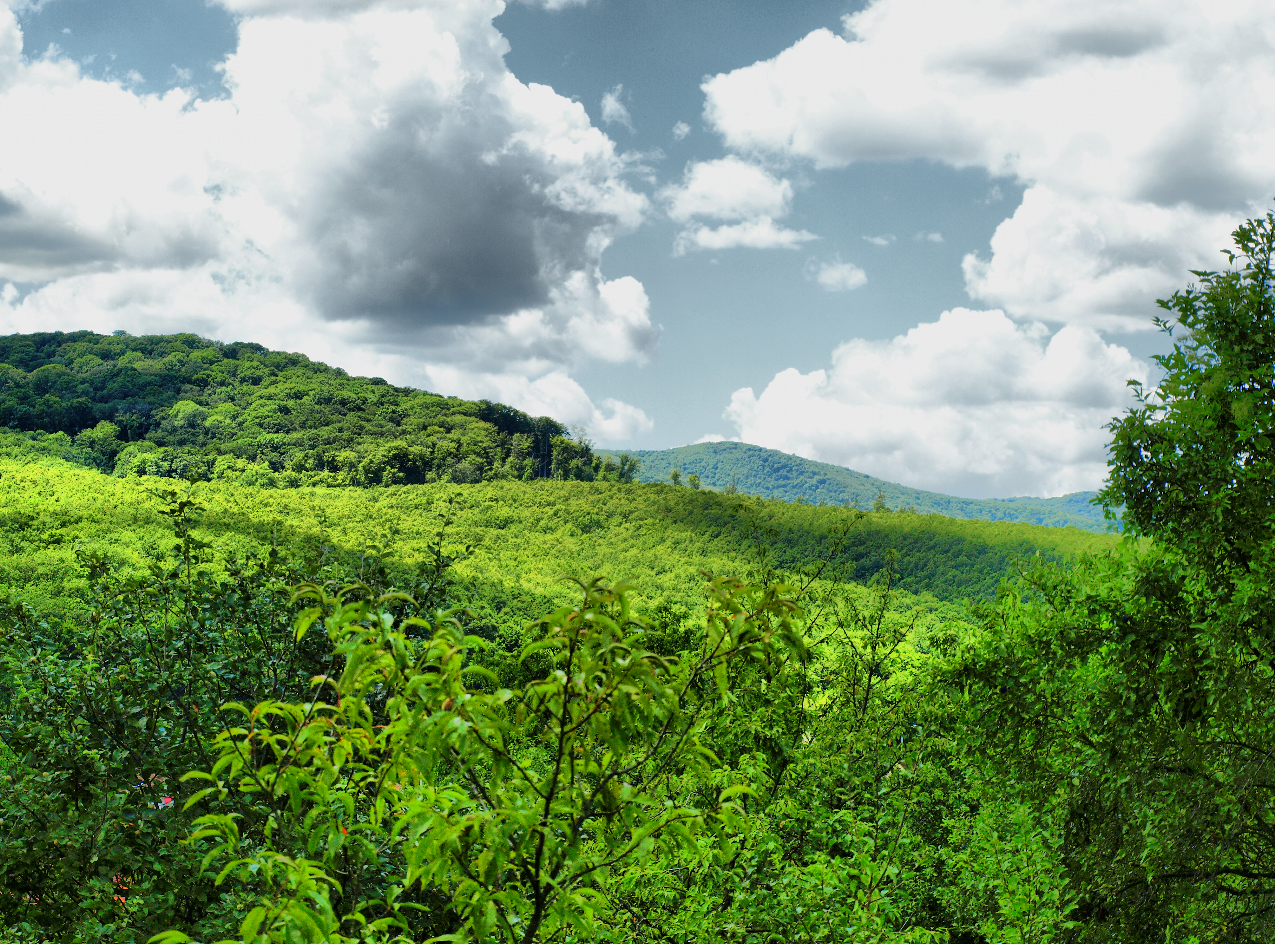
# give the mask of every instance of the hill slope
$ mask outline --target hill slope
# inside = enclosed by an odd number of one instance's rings
[[[733,486],[738,492],[791,501],[870,508],[878,495],[883,495],[887,507],[896,510],[909,508],[921,514],[939,514],[955,518],[1021,522],[1049,526],[1072,526],[1099,533],[1107,531],[1101,509],[1089,503],[1096,493],[1080,492],[1054,498],[967,499],[910,488],[834,465],[810,460],[773,450],[737,442],[700,443],[668,450],[632,452],[641,462],[637,478],[644,482],[668,481],[672,469],[679,468],[683,476],[697,474],[704,488],[727,491]]]
[[[462,400],[389,384],[379,378],[355,377],[301,355],[273,351],[250,343],[221,344],[188,334],[135,337],[124,333],[108,336],[82,331],[0,336],[0,426],[20,433],[72,437],[75,444],[44,442],[44,449],[118,475],[136,474],[207,479],[246,477],[265,485],[375,485],[544,478],[623,481],[631,478],[632,465],[596,458],[587,444],[571,440],[562,424],[548,417],[533,417],[499,403]]]
[[[522,480],[633,481],[634,455],[592,450],[587,442],[574,442],[560,423],[487,401],[468,401],[388,384],[379,378],[355,377],[301,355],[270,351],[256,344],[221,344],[189,334],[159,336],[101,335],[85,331],[0,336],[0,453],[41,453],[117,474],[229,480],[269,486],[360,486]],[[740,443],[711,443],[641,453],[640,481],[666,481],[673,467],[696,474],[707,488],[819,504],[871,506],[880,493],[887,507],[956,517],[1106,530],[1099,511],[1088,504],[1089,492],[1052,499],[969,500],[912,489],[838,467]]]
[[[756,499],[665,485],[539,481],[356,488],[267,489],[224,481],[196,484],[198,538],[224,559],[238,559],[276,547],[314,574],[328,561],[345,561],[357,571],[372,546],[401,574],[410,575],[429,558],[431,541],[446,516],[452,516],[448,545],[475,547],[458,571],[472,582],[492,624],[522,624],[575,597],[564,576],[634,578],[647,601],[665,600],[693,614],[702,606],[705,570],[719,575],[744,574],[754,565],[757,542],[767,546],[772,565],[793,569],[825,555],[836,529],[850,524],[850,536],[837,558],[841,579],[867,580],[880,571],[890,550],[896,551],[899,588],[949,601],[990,596],[1021,559],[1038,553],[1057,560],[1118,545],[1119,538],[1066,529],[889,512],[859,514],[846,509]],[[112,477],[47,456],[0,457],[0,603],[11,594],[50,618],[84,620],[85,562],[96,555],[127,572],[145,573],[146,561],[172,553],[173,533],[156,480]]]

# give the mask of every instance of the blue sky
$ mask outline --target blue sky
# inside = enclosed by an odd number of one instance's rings
[[[0,158],[0,330],[183,331],[258,341],[413,386],[502,400],[582,426],[603,445],[656,449],[708,438],[740,438],[914,485],[964,495],[1057,494],[1101,483],[1106,421],[1129,405],[1125,379],[1147,379],[1164,339],[1149,329],[1156,299],[1186,282],[1188,267],[1216,266],[1229,229],[1272,196],[1270,107],[1216,106],[1273,81],[1268,18],[1256,3],[1215,15],[1203,3],[1024,4],[979,0],[957,6],[920,0],[750,2],[633,0],[509,4],[488,0],[57,0],[11,4],[0,20],[0,120],[22,143]]]

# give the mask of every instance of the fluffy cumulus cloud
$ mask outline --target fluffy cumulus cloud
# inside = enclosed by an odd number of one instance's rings
[[[1129,404],[1123,381],[1147,370],[1098,332],[1148,331],[1157,310],[1151,301],[1180,287],[1189,269],[1216,268],[1229,231],[1246,215],[1264,212],[1275,189],[1275,36],[1268,3],[1253,0],[1221,5],[1203,0],[1117,0],[1112,3],[877,0],[843,20],[841,33],[817,29],[773,58],[705,80],[705,120],[741,159],[833,169],[859,162],[928,160],[1014,179],[1024,188],[1024,200],[996,230],[988,252],[967,254],[962,265],[968,295],[996,312],[952,311],[889,342],[852,341],[835,350],[828,371],[780,373],[761,394],[738,390],[727,411],[741,438],[852,466],[894,480],[968,494],[1053,493],[1098,486],[1104,478],[1105,423]],[[886,247],[894,237],[866,235],[867,242]],[[940,234],[922,232],[915,239],[941,242]],[[1004,196],[993,184],[987,203]]]
[[[1185,268],[1217,265],[1217,250],[1239,217],[1263,207],[1275,189],[1275,37],[1268,3],[1256,0],[1220,5],[1203,0],[1126,0],[1096,5],[1055,0],[1024,4],[1008,0],[979,0],[958,4],[916,0],[878,0],[843,20],[843,34],[816,30],[776,57],[705,81],[706,119],[736,152],[806,160],[824,169],[861,161],[928,159],[1016,178],[1028,187],[1023,204],[998,229],[988,257],[967,257],[964,271],[970,296],[1023,319],[1134,330],[1150,326],[1148,299],[1178,286]]]
[[[1106,420],[1132,402],[1126,379],[1147,380],[1147,367],[1122,347],[1104,342],[1093,328],[1069,325],[1051,335],[1043,325],[1016,323],[1000,311],[955,309],[894,339],[882,341],[852,340],[834,350],[831,368],[804,374],[792,368],[777,375],[758,396],[750,387],[736,391],[726,412],[742,440],[842,465],[890,480],[970,496],[1057,495],[1096,487],[1105,474]]]
[[[662,189],[661,195],[670,218],[684,227],[675,242],[675,254],[699,249],[716,250],[739,247],[756,248],[795,248],[817,237],[808,232],[789,229],[775,222],[790,212],[793,194],[792,182],[774,176],[762,167],[733,156],[688,164],[681,182]],[[719,223],[715,227],[703,220]]]
[[[522,84],[504,66],[505,41],[490,22],[504,7],[498,0],[221,0],[239,19],[239,46],[223,65],[228,98],[203,102],[182,89],[142,96],[118,83],[88,79],[66,59],[23,57],[21,33],[10,7],[0,5],[0,118],[7,144],[0,152],[0,277],[19,286],[0,295],[0,329],[84,328],[142,331],[197,330],[217,338],[254,340],[450,392],[509,397],[517,405],[571,404],[569,420],[589,423],[599,437],[642,429],[649,420],[624,403],[595,408],[568,374],[581,357],[640,363],[659,337],[643,287],[632,278],[603,279],[599,257],[616,234],[641,223],[648,201],[625,183],[630,164],[578,105],[543,86]]]

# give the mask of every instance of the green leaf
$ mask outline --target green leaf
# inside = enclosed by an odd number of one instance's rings
[[[267,909],[263,906],[257,906],[250,911],[241,925],[241,935],[245,944],[249,944],[256,939],[258,930],[267,915]]]

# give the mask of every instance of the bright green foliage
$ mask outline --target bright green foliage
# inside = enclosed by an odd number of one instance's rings
[[[925,610],[899,611],[888,571],[874,592],[832,584],[826,560],[799,572],[791,590],[763,567],[760,584],[712,580],[704,624],[678,653],[630,612],[627,587],[581,583],[582,599],[540,621],[512,664],[464,631],[459,610],[403,620],[392,611],[410,601],[350,587],[333,597],[312,584],[298,594],[313,604],[297,621],[298,638],[324,625],[342,672],[316,677],[314,701],[230,706],[243,719],[218,738],[219,756],[209,773],[192,774],[189,804],[212,803],[194,839],[214,844],[204,860],[238,899],[256,895],[239,931],[243,942],[296,940],[613,941],[855,940],[912,944],[939,940],[946,911],[929,883],[942,869],[943,801],[930,792],[951,758],[916,726],[924,652],[913,640],[945,638]],[[805,612],[789,593],[805,598],[818,612]]]
[[[472,588],[466,602],[493,634],[520,627],[568,600],[562,574],[608,572],[637,582],[647,604],[694,612],[702,599],[701,569],[738,573],[740,549],[751,545],[756,528],[769,529],[766,540],[781,567],[796,567],[823,554],[832,533],[854,513],[850,510],[758,501],[671,487],[540,481],[363,489],[262,489],[223,481],[200,485],[201,514],[195,532],[219,556],[229,558],[265,554],[273,547],[287,548],[309,570],[334,559],[356,570],[368,546],[375,546],[408,576],[431,555],[432,538],[447,515],[453,514],[455,539],[476,549],[457,571]],[[76,547],[110,561],[121,572],[140,575],[172,542],[154,490],[164,480],[118,479],[42,458],[20,465],[0,459],[0,594],[15,592],[49,620],[85,619],[86,574],[77,561]],[[897,549],[898,586],[912,593],[930,593],[943,600],[993,595],[998,582],[1022,560],[1037,553],[1060,560],[1119,541],[1079,531],[891,513],[863,516],[840,553],[861,580],[885,567],[888,550]]]
[[[926,705],[927,667],[960,636],[960,607],[902,592],[888,554],[886,576],[872,589],[846,583],[862,551],[928,527],[994,541],[1002,556],[1023,536],[1060,540],[1066,531],[765,503],[673,487],[555,482],[360,489],[253,489],[217,481],[174,492],[40,459],[0,468],[2,574],[20,600],[0,615],[6,629],[0,731],[18,753],[11,783],[0,785],[0,870],[17,892],[0,900],[0,921],[61,936],[139,941],[166,927],[208,942],[277,924],[295,894],[321,928],[351,916],[410,921],[414,939],[463,932],[475,894],[524,933],[536,911],[534,885],[472,872],[494,835],[514,857],[536,834],[537,789],[556,798],[549,808],[560,870],[543,888],[542,929],[593,916],[562,934],[580,939],[651,940],[654,928],[679,928],[684,940],[732,940],[853,933],[866,940],[917,941],[956,923],[963,885],[949,866],[948,835],[972,805],[946,741],[950,718]],[[401,722],[460,719],[428,789],[457,793],[456,806],[413,809],[474,827],[450,848],[447,871],[408,880],[403,807],[376,814],[367,778],[395,750],[417,764],[421,745],[407,729],[389,727],[389,681],[460,679],[472,727],[441,693],[402,700]],[[211,809],[184,804],[203,783],[178,779],[187,770],[212,770],[223,744],[240,743],[248,760],[237,779],[273,762],[226,727],[299,753],[270,790],[229,790]],[[298,639],[283,586],[302,572],[324,578],[324,618],[351,618],[334,642],[313,628]],[[563,740],[567,777],[552,788],[554,720],[605,700],[607,706]],[[200,871],[203,857],[238,829],[235,857],[258,863],[251,877]],[[573,589],[559,575],[611,571],[640,577],[640,589]],[[753,546],[763,553],[747,582],[707,581],[696,570],[748,571]],[[647,761],[611,781],[621,792],[584,794],[645,748]],[[502,790],[501,816],[471,805],[480,787]],[[925,579],[924,548],[947,546],[921,531],[912,579]],[[183,844],[199,814],[224,831]],[[446,525],[450,546],[478,544],[462,561],[432,536]],[[333,581],[362,581],[378,589],[336,597]],[[400,639],[417,661],[389,669]],[[382,679],[335,701],[336,685]],[[247,706],[249,720],[217,710],[228,699]],[[593,804],[572,835],[566,813]],[[267,877],[283,897],[260,900]],[[337,761],[336,735],[353,745]],[[464,603],[449,622],[438,609]],[[278,738],[305,731],[292,748]]]
[[[241,825],[232,817],[210,813],[197,836],[218,842],[209,859],[228,860],[220,875],[263,890],[262,904],[245,920],[244,940],[357,940],[361,929],[409,934],[421,930],[422,918],[403,904],[411,893],[447,901],[455,924],[447,940],[524,942],[591,937],[608,910],[604,888],[655,855],[695,851],[702,836],[730,827],[742,785],[695,795],[717,760],[701,743],[706,685],[725,697],[731,660],[764,658],[781,641],[801,648],[788,623],[792,605],[774,593],[717,581],[702,646],[683,660],[663,657],[643,646],[644,630],[629,611],[626,589],[591,582],[578,606],[560,609],[540,622],[541,638],[523,649],[519,659],[534,666],[538,677],[521,689],[494,688],[491,675],[470,663],[469,650],[482,641],[465,635],[452,614],[397,622],[380,608],[390,600],[331,598],[314,585],[299,592],[315,604],[300,616],[297,634],[322,618],[343,669],[338,679],[323,678],[316,695],[331,693],[331,703],[263,703],[244,713],[245,723],[222,734],[209,788],[189,800],[234,790],[254,796],[268,813],[265,847],[241,858]],[[382,899],[361,899],[350,886],[350,864],[374,861],[390,872]],[[287,840],[283,852],[274,848],[276,835]],[[676,802],[679,791],[700,802]]]
[[[958,904],[957,912],[968,919],[989,944],[1049,944],[1068,940],[1079,924],[1068,917],[1076,906],[1074,889],[1069,886],[1061,855],[1062,838],[1052,824],[1042,824],[1030,806],[1007,803],[988,796],[979,811],[952,840],[958,850],[952,861],[959,873],[961,885],[971,896]]]
[[[11,758],[0,799],[0,914],[10,927],[26,923],[60,940],[145,940],[146,936],[178,922],[199,928],[234,906],[199,876],[199,854],[185,842],[190,820],[172,807],[183,773],[205,762],[218,725],[217,708],[226,700],[302,691],[316,664],[313,650],[273,631],[289,612],[282,588],[296,578],[272,558],[234,562],[212,570],[202,563],[203,548],[190,532],[190,499],[172,494],[168,505],[178,542],[166,560],[155,560],[146,574],[122,578],[101,558],[83,556],[92,607],[84,623],[49,625],[27,606],[13,606],[1,616],[0,680],[4,680],[0,733]]]
[[[960,804],[959,795],[942,794],[951,785],[943,743],[922,725],[923,705],[919,671],[926,665],[928,649],[955,629],[922,607],[899,605],[888,568],[872,590],[832,582],[826,561],[795,576],[797,597],[805,601],[801,626],[809,657],[773,659],[743,668],[729,705],[712,723],[710,745],[734,773],[753,786],[739,832],[712,854],[692,862],[668,863],[622,889],[633,940],[718,941],[831,941],[916,942],[942,940],[953,916],[942,899],[945,821]]]
[[[787,501],[870,508],[879,493],[885,506],[894,510],[911,509],[922,514],[939,514],[957,518],[1018,522],[1059,527],[1070,526],[1101,533],[1108,531],[1102,509],[1093,504],[1094,492],[1081,492],[1048,499],[1037,498],[979,499],[962,498],[906,487],[842,467],[740,442],[708,442],[664,450],[637,450],[631,456],[642,463],[636,479],[643,482],[667,482],[671,469],[698,476],[703,487],[724,492],[751,494]]]
[[[1262,941],[1275,939],[1275,611],[1275,536],[1271,511],[1275,390],[1275,288],[1272,282],[1275,216],[1240,226],[1230,272],[1196,274],[1201,284],[1161,303],[1177,317],[1165,329],[1180,333],[1172,353],[1159,359],[1166,378],[1138,407],[1113,425],[1111,482],[1103,497],[1126,508],[1125,525],[1133,540],[1121,553],[1085,562],[1069,572],[1039,568],[986,615],[986,630],[954,668],[953,682],[966,696],[970,719],[963,738],[972,755],[983,755],[990,788],[1034,810],[1067,876],[1078,926],[1069,939],[1084,941]]]
[[[105,336],[84,332],[0,336],[0,428],[74,436],[74,445],[57,453],[65,458],[124,475],[236,479],[252,485],[385,485],[445,481],[467,483],[487,480],[552,478],[574,480],[631,481],[638,465],[630,455],[595,457],[589,444],[549,417],[532,418],[503,404],[467,401],[389,385],[379,378],[356,378],[300,355],[273,352],[253,343],[219,344],[188,334],[164,336]]]

